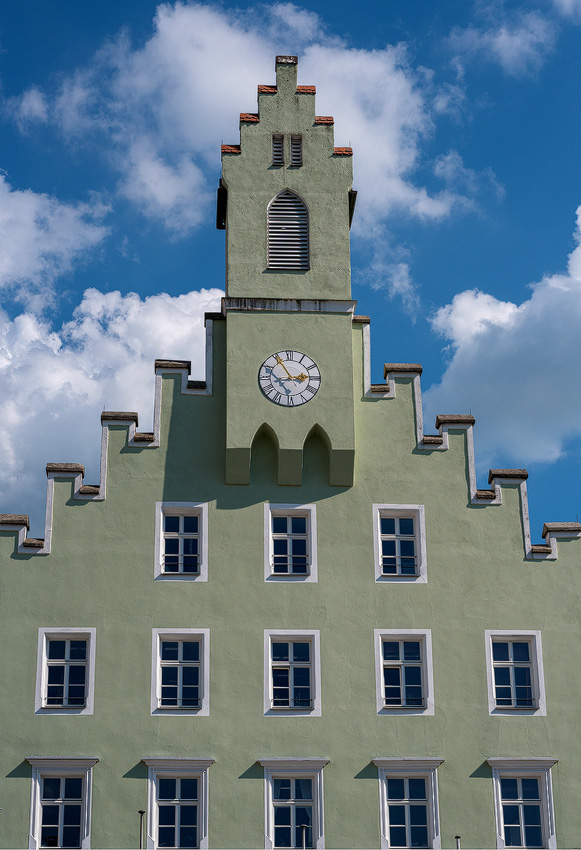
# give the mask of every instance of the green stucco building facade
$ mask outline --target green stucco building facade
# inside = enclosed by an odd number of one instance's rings
[[[27,516],[0,516],[1,708],[0,846],[4,848],[78,847],[159,848],[455,848],[510,847],[577,848],[581,846],[580,524],[547,523],[542,546],[531,543],[524,469],[491,470],[488,490],[477,489],[471,415],[440,415],[433,433],[424,433],[419,364],[387,363],[384,384],[370,384],[370,319],[356,314],[350,286],[349,228],[355,205],[351,149],[334,147],[333,118],[315,113],[315,88],[297,85],[297,58],[276,57],[276,84],[258,87],[258,113],[241,115],[239,145],[223,145],[217,224],[225,229],[227,282],[221,313],[207,315],[207,380],[190,380],[188,362],[156,361],[154,432],[139,433],[136,413],[103,412],[101,482],[85,486],[81,464],[49,463],[45,539],[29,539]]]

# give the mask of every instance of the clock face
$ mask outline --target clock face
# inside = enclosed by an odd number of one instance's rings
[[[260,368],[258,375],[259,386],[264,395],[276,404],[289,407],[296,407],[304,404],[312,399],[320,388],[321,378],[318,366],[310,357],[297,351],[289,350],[283,350],[272,355],[266,359]]]

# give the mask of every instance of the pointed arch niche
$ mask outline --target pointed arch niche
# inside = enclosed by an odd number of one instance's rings
[[[267,207],[267,265],[268,269],[293,270],[303,271],[310,269],[309,234],[309,218],[308,209],[303,199],[296,193],[288,189],[284,189],[273,198]]]

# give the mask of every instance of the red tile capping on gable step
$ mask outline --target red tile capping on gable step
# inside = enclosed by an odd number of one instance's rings
[[[297,94],[316,94],[316,86],[297,86]]]
[[[277,94],[277,87],[268,85],[258,85],[258,94]]]
[[[222,154],[241,154],[241,145],[222,145],[221,150]]]
[[[258,123],[260,119],[258,114],[252,113],[240,113],[240,123]]]
[[[351,147],[335,147],[333,153],[337,156],[353,156],[353,151]]]
[[[334,124],[334,118],[331,116],[315,116],[315,125],[330,125]]]

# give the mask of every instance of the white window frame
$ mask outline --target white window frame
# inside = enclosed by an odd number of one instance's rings
[[[547,850],[557,850],[551,771],[552,766],[557,763],[557,759],[529,757],[523,758],[494,757],[486,760],[492,768],[493,776],[493,788],[496,828],[496,850],[505,850],[500,778],[538,778],[541,791],[541,819],[543,834],[543,847]]]
[[[433,716],[435,712],[431,629],[375,629],[374,632],[375,644],[376,680],[376,706],[378,715],[400,715],[404,716],[415,715]],[[383,661],[382,644],[384,639],[391,640],[420,640],[423,646],[422,669],[422,685],[425,705],[423,707],[385,706],[384,701]]]
[[[35,714],[58,715],[92,715],[94,711],[95,655],[96,643],[96,628],[70,627],[59,628],[53,627],[40,627],[38,637],[37,666],[35,696]],[[86,699],[85,706],[60,707],[56,706],[44,706],[48,672],[47,643],[49,639],[61,639],[66,640],[83,639],[87,640],[86,683]]]
[[[208,503],[202,502],[165,502],[156,502],[155,515],[155,541],[154,580],[171,581],[187,581],[208,582]],[[200,568],[197,574],[178,573],[169,573],[163,572],[164,537],[163,520],[164,515],[182,516],[180,515],[199,516],[199,546]]]
[[[489,715],[508,716],[547,716],[542,653],[541,630],[485,630],[486,650],[486,662]],[[507,641],[515,640],[520,641],[526,640],[531,645],[531,665],[533,696],[533,702],[537,704],[535,708],[503,706],[497,707],[495,695],[494,674],[494,667],[492,655],[492,644],[495,639],[499,639]]]
[[[276,717],[308,717],[321,716],[322,712],[321,697],[320,631],[316,630],[289,630],[272,629],[264,631],[264,715]],[[271,649],[272,641],[309,641],[311,645],[311,684],[312,708],[272,708],[272,672]]]
[[[160,758],[150,757],[141,759],[148,766],[148,793],[146,849],[153,850],[157,847],[158,808],[156,791],[158,778],[198,778],[198,845],[201,850],[207,850],[208,844],[208,770],[215,760],[211,758]]]
[[[443,762],[444,758],[389,758],[379,757],[373,759],[373,763],[378,767],[380,811],[381,850],[389,850],[389,818],[387,792],[387,778],[426,778],[426,783],[428,830],[429,846],[435,850],[440,850],[441,844],[438,797],[437,769]]]
[[[317,537],[316,504],[277,504],[265,503],[264,508],[264,580],[268,582],[318,582]],[[272,561],[273,555],[272,517],[277,516],[305,516],[307,520],[307,547],[308,571],[305,575],[273,573]]]
[[[322,771],[325,765],[329,763],[329,759],[307,757],[303,758],[259,758],[258,763],[264,767],[265,815],[265,850],[274,850],[274,819],[273,780],[277,778],[310,778],[313,782],[313,846],[318,850],[324,849],[324,816],[323,793],[323,780]]]
[[[427,558],[425,520],[425,510],[424,505],[396,504],[372,504],[373,514],[374,555],[375,577],[376,582],[417,583],[427,583]],[[383,575],[381,560],[382,555],[381,548],[380,517],[411,517],[415,519],[416,561],[416,575]]]
[[[30,815],[29,840],[28,845],[29,850],[38,850],[41,845],[41,831],[42,809],[41,801],[42,785],[42,780],[45,776],[52,777],[81,777],[83,781],[83,791],[81,817],[81,849],[90,848],[90,830],[92,783],[92,768],[98,762],[98,758],[80,758],[75,757],[63,758],[32,756],[27,758],[32,767],[32,777]]]
[[[151,685],[151,714],[163,716],[208,716],[210,707],[209,700],[209,653],[210,629],[189,628],[185,629],[173,628],[153,628],[152,633],[152,662]],[[164,638],[168,638],[172,640],[186,640],[197,639],[200,643],[200,679],[201,699],[199,708],[160,707],[159,702],[161,694],[161,643]]]

